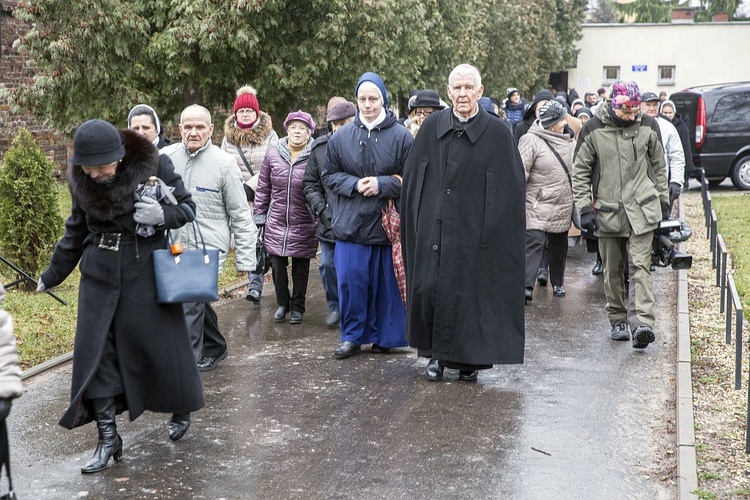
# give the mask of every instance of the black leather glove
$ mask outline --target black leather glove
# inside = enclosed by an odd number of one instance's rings
[[[7,398],[0,398],[0,420],[4,420],[9,414],[11,409],[11,399]]]
[[[596,215],[590,207],[588,207],[581,211],[580,217],[581,221],[581,228],[591,233],[597,230]]]
[[[670,204],[664,204],[664,202],[661,206],[663,220],[669,220],[671,215],[671,209]]]
[[[670,204],[674,202],[680,196],[682,189],[682,188],[678,183],[674,182],[670,183],[669,184],[669,196]]]

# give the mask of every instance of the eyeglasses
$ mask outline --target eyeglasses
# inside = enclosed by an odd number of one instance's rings
[[[287,128],[288,133],[289,132],[298,131],[306,132],[304,131],[309,131],[309,127],[307,125],[301,124],[290,124]]]
[[[242,108],[236,111],[237,114],[256,114],[256,112],[254,109],[250,108]]]
[[[424,109],[418,109],[416,110],[415,111],[415,116],[420,116],[424,118],[428,116],[434,112],[434,110],[428,109],[430,110]]]

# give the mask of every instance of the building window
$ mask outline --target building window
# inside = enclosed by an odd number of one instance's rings
[[[658,66],[658,76],[657,85],[663,86],[666,85],[675,85],[675,66]]]
[[[610,85],[614,83],[620,79],[620,66],[603,66],[603,85]]]

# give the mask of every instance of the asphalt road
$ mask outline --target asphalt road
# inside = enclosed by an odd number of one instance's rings
[[[191,430],[176,444],[167,439],[167,415],[146,413],[133,423],[121,415],[117,425],[124,441],[124,460],[101,473],[83,476],[79,471],[97,444],[94,424],[70,431],[56,425],[68,399],[70,364],[29,380],[25,395],[15,402],[10,418],[14,486],[21,499],[119,498],[194,499],[386,498],[405,499],[480,498],[527,499],[666,499],[676,497],[674,373],[676,364],[676,272],[661,269],[656,272],[657,341],[645,350],[633,350],[629,342],[612,342],[605,314],[602,279],[589,274],[594,258],[578,246],[569,254],[565,298],[553,298],[550,287],[536,290],[532,305],[526,308],[526,360],[523,365],[501,366],[480,373],[478,383],[459,382],[448,369],[443,382],[427,382],[422,374],[426,362],[409,349],[386,355],[366,352],[346,360],[335,360],[330,352],[339,343],[339,332],[322,326],[326,309],[320,280],[313,268],[304,324],[273,323],[274,304],[272,285],[267,282],[262,305],[255,307],[241,298],[227,300],[217,308],[231,352],[215,371],[203,374],[207,407],[194,414]]]

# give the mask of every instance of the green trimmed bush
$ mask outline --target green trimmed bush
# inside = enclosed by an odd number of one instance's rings
[[[30,275],[36,277],[48,263],[53,248],[62,233],[63,221],[60,217],[52,164],[36,144],[27,129],[21,129],[14,139],[3,159],[3,163],[0,167],[0,254]],[[35,288],[33,283],[27,282],[22,285],[22,290],[31,291]]]

